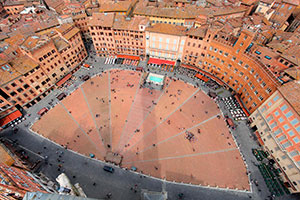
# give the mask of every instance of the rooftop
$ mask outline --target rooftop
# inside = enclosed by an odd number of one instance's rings
[[[172,18],[187,19],[191,19],[195,18],[199,15],[202,14],[209,15],[209,10],[207,10],[203,8],[190,7],[182,8],[160,8],[148,6],[147,7],[143,6],[140,4],[141,5],[137,5],[134,11],[134,14],[137,15],[153,16],[162,17]]]
[[[282,95],[291,105],[298,114],[299,116],[300,114],[300,100],[299,102],[300,96],[300,82],[298,81],[291,81],[278,88],[279,91]]]
[[[195,27],[191,28],[188,32],[187,30],[187,35],[195,36],[204,38],[208,28],[206,27],[208,26],[202,26],[198,28],[193,28]]]
[[[111,27],[113,26],[115,13],[93,13],[92,18],[91,16],[91,20],[89,20],[89,26],[99,26],[100,23],[101,25],[102,26],[107,27]]]
[[[113,28],[115,29],[128,30],[139,31],[139,25],[146,25],[149,21],[149,19],[145,17],[141,16],[136,16],[130,19],[126,19],[126,17],[122,15],[116,15],[114,21]]]
[[[99,12],[118,12],[116,11],[123,12],[127,12],[127,11],[130,7],[132,5],[133,1],[118,1],[117,3],[113,2],[106,2],[100,5]]]

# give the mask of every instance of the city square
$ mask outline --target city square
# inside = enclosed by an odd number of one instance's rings
[[[166,180],[200,185],[243,190],[249,190],[249,182],[245,165],[217,104],[199,89],[180,80],[166,78],[164,89],[161,91],[140,87],[143,73],[126,70],[109,70],[95,76],[86,82],[44,115],[30,129],[55,142],[81,154],[88,156],[92,153],[100,160],[104,160],[107,151],[118,153],[124,157],[121,166],[129,169],[133,166],[137,168],[139,172]],[[187,165],[181,165],[182,161]]]

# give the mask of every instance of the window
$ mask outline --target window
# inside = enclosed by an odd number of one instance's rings
[[[275,96],[273,99],[274,103],[275,102],[279,99],[279,96]]]
[[[285,106],[284,104],[280,109],[282,112],[286,110],[287,108],[286,104]]]
[[[11,86],[16,87],[16,84],[14,83],[12,83]]]
[[[272,129],[276,127],[277,127],[277,123],[275,122],[273,122],[270,126]]]
[[[274,114],[276,115],[274,116],[278,116],[279,114],[279,112],[277,110]]]
[[[268,106],[271,107],[272,106],[272,102],[268,102]]]
[[[283,148],[287,148],[291,146],[291,143],[288,141],[282,144]]]
[[[248,63],[247,65],[246,63],[244,66],[245,69],[248,69],[249,67]]]
[[[299,138],[298,137],[294,137],[296,138],[293,138],[293,140],[296,144],[300,142]]]
[[[290,110],[289,112],[285,114],[286,118],[288,118],[294,115],[293,114]]]
[[[278,129],[274,132],[274,136],[276,136],[280,134],[281,132],[282,134],[282,129],[278,128],[280,129]]]
[[[279,119],[280,124],[281,123],[285,121],[284,120],[281,116]]]
[[[299,123],[299,120],[295,118],[296,119],[293,119],[290,123],[294,126]]]
[[[296,150],[293,151],[289,153],[291,157],[293,157],[299,155],[299,152]]]
[[[285,137],[287,136],[283,135],[281,136],[278,138],[277,138],[279,142],[281,142],[287,138]]]
[[[10,94],[11,96],[15,96],[16,94],[16,92],[11,92]]]
[[[290,128],[289,125],[286,124],[282,127],[286,130],[288,130]]]
[[[291,169],[295,167],[291,164],[286,167],[289,169]],[[292,183],[295,185],[298,185],[294,183],[296,182],[294,182]]]
[[[23,89],[22,88],[18,88],[17,90],[19,93],[23,91]]]
[[[291,131],[288,131],[289,136],[291,136],[291,137],[295,135],[294,131],[293,130],[289,130]]]

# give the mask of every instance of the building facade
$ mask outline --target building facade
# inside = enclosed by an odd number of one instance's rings
[[[256,134],[259,138],[262,144],[264,149],[276,163],[275,166],[280,169],[281,173],[280,174],[285,184],[291,193],[300,193],[300,117],[299,113],[300,109],[299,99],[300,89],[300,83],[296,81],[293,82],[290,82],[278,88],[278,90],[271,95],[256,111],[251,114],[250,118],[252,122],[251,126],[256,130]]]
[[[117,15],[114,13],[94,13],[89,24],[89,28],[96,53],[100,56],[116,55],[120,54],[129,55],[135,55],[144,58],[146,53],[145,46],[145,29],[149,22],[148,18],[142,17],[135,17],[131,18],[121,15]]]
[[[35,104],[43,98],[50,92],[52,88],[56,87],[56,83],[66,75],[77,70],[87,56],[87,53],[83,43],[79,29],[71,25],[64,24],[58,28],[49,30],[49,35],[45,34],[39,35],[38,34],[29,36],[21,43],[15,54],[16,54],[14,58],[9,58],[2,61],[0,72],[1,73],[0,104],[0,114],[2,117],[12,112],[18,108],[28,108]]]
[[[184,45],[185,45],[186,36],[185,33],[185,28],[181,26],[178,26],[170,24],[154,24],[154,25],[146,28],[146,52],[149,57],[153,57],[160,58],[168,60],[181,60],[182,58]]]
[[[226,41],[226,39],[220,38],[216,34],[211,42],[203,64],[202,69],[208,72],[222,80],[227,85],[237,93],[238,93],[245,106],[248,110],[251,113],[269,97],[276,89],[280,84],[272,72],[261,62],[249,52],[254,35],[251,31],[244,30],[235,41]]]

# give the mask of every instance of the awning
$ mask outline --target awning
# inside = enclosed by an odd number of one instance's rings
[[[221,86],[225,85],[224,84],[223,82],[216,77],[205,71],[200,69],[201,68],[197,68],[197,67],[184,64],[181,64],[181,68],[182,67],[194,70],[200,72],[210,78],[216,82]]]
[[[194,66],[183,64],[182,64],[179,66],[190,69],[197,71],[200,71],[200,69]]]
[[[61,79],[61,80],[56,83],[57,86],[61,86],[62,85],[73,76],[71,74],[67,74],[66,76]]]
[[[164,60],[155,58],[150,58],[148,61],[148,65],[149,63],[154,64],[158,64],[159,65],[164,64],[171,65],[175,65],[175,61]]]
[[[196,77],[204,81],[204,82],[208,82],[209,80],[209,79],[202,75],[198,73],[198,74],[195,75],[195,77]]]
[[[18,118],[22,116],[22,113],[18,110],[17,110],[1,119],[0,120],[0,127],[2,127],[13,121]]]
[[[117,55],[118,58],[121,58],[135,60],[140,60],[140,57],[138,56],[124,55]]]
[[[260,135],[258,131],[255,131],[255,134],[258,140],[259,143],[261,143],[259,144],[263,146],[264,144],[263,140],[262,140]]]
[[[236,99],[243,111],[247,116],[248,118],[250,116],[249,112],[246,110],[238,95],[236,93],[235,97]]]
[[[90,68],[90,65],[88,64],[84,64],[83,67]]]

